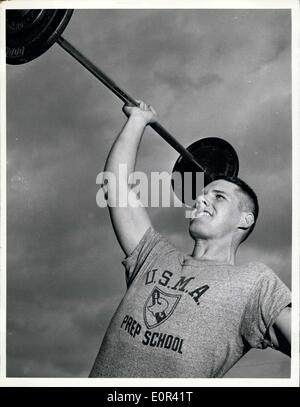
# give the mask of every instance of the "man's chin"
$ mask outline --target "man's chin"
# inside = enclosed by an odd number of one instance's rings
[[[189,233],[192,239],[196,241],[196,240],[203,239],[207,239],[208,237],[208,236],[207,232],[206,232],[204,227],[200,229],[198,225],[196,229],[191,221],[189,228]]]
[[[212,218],[211,216],[207,215],[204,215],[200,216],[193,217],[190,219],[190,223],[195,223],[193,222],[204,224],[207,222],[209,222]]]

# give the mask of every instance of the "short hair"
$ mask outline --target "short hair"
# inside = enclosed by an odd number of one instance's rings
[[[259,207],[257,195],[254,191],[246,182],[239,178],[235,176],[229,176],[222,174],[211,174],[207,177],[208,183],[212,182],[216,180],[224,180],[232,183],[238,186],[239,190],[245,196],[248,201],[249,210],[253,213],[254,218],[254,222],[248,230],[241,241],[241,243],[245,241],[252,232],[255,226],[258,217],[259,211]]]

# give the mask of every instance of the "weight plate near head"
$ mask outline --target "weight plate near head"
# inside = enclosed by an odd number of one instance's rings
[[[72,16],[73,10],[59,9],[41,9],[15,10],[6,10],[6,63],[16,65],[26,63],[36,58],[48,50],[56,41],[58,36],[62,34]]]
[[[195,177],[199,170],[194,164],[180,156],[177,160],[173,169],[173,173],[176,172],[180,173],[181,177],[180,182],[175,178],[176,182],[172,181],[172,187],[177,197],[184,203],[191,206],[191,201],[196,199],[204,185],[207,185],[211,180],[211,176],[218,174],[230,176],[237,176],[239,169],[239,160],[237,154],[232,145],[223,139],[215,137],[210,137],[208,138],[204,138],[190,145],[187,149],[196,159],[205,171],[202,185],[199,185],[199,178]],[[184,183],[184,173],[192,173],[192,180],[189,181],[188,185]],[[187,189],[191,192],[186,193]],[[184,199],[187,195],[189,198]]]

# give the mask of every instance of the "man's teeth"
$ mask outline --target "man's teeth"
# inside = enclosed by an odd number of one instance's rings
[[[199,212],[195,214],[195,218],[199,218],[205,216],[211,216],[210,213],[203,211],[205,212]]]

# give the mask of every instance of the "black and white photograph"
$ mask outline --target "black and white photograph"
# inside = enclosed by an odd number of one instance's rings
[[[104,378],[171,379],[229,379],[282,379],[276,383],[295,383],[300,368],[291,368],[297,360],[298,323],[293,322],[294,300],[298,301],[298,225],[295,220],[298,187],[294,186],[299,157],[293,105],[295,101],[294,46],[296,1],[276,2],[240,2],[240,8],[225,0],[209,6],[205,1],[165,4],[131,2],[101,7],[101,2],[88,2],[77,8],[67,1],[56,7],[42,1],[31,2],[19,1],[4,2],[6,31],[5,97],[6,109],[2,138],[2,191],[2,245],[1,283],[5,285],[5,332],[1,346],[6,378],[28,379],[55,378],[67,379],[80,378],[100,384]]]

